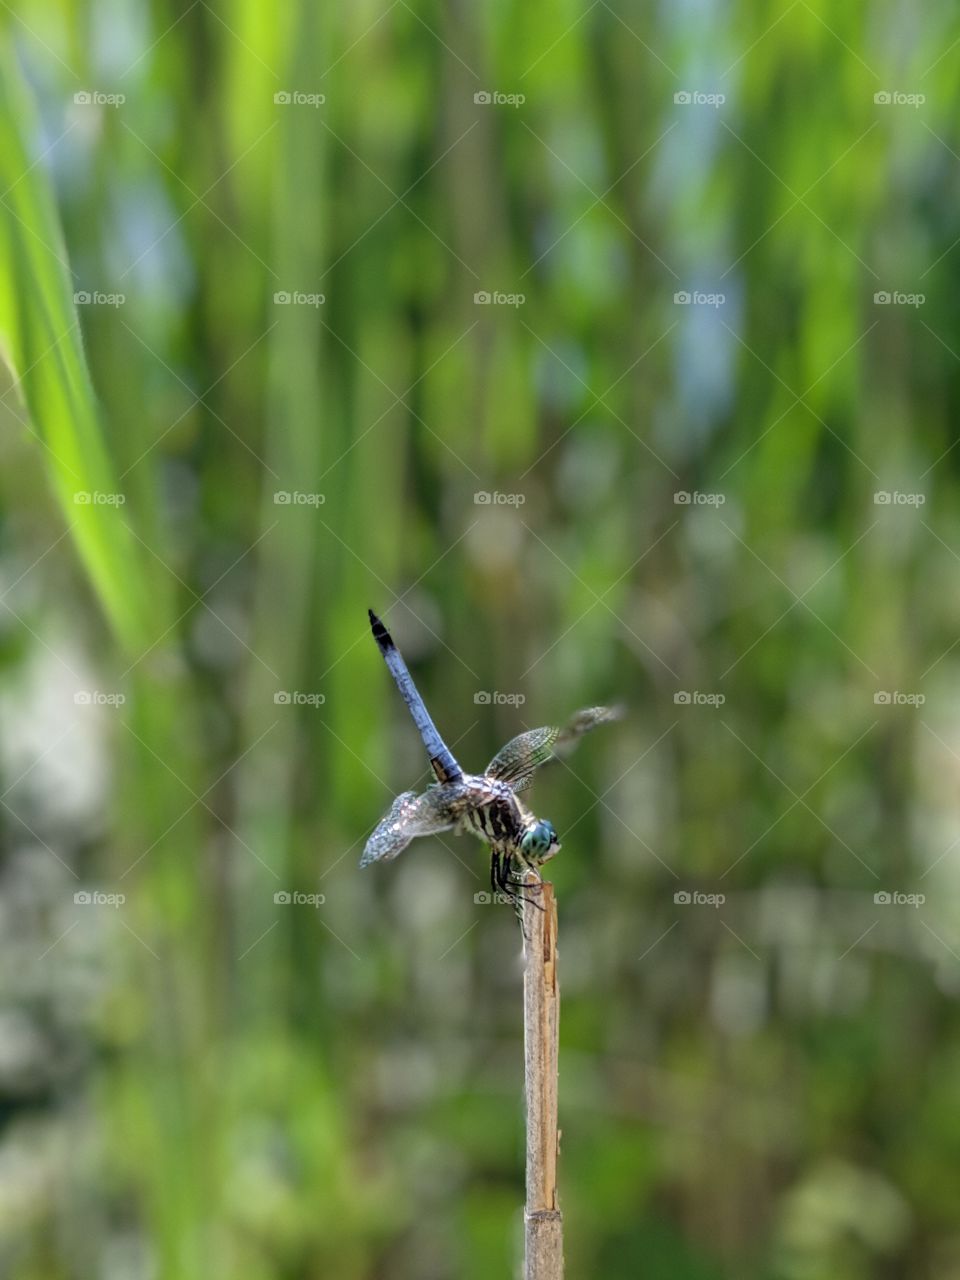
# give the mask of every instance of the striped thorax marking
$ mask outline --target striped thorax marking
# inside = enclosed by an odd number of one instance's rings
[[[525,833],[536,820],[520,801],[508,785],[477,776],[464,778],[466,803],[462,820],[462,826],[501,851],[515,851]]]

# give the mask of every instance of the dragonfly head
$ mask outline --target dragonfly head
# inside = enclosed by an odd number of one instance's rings
[[[541,863],[553,856],[559,850],[560,846],[556,831],[551,823],[546,820],[537,820],[525,833],[520,842],[520,852],[533,863]]]

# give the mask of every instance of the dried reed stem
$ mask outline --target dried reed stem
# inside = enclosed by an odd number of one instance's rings
[[[524,1280],[563,1280],[562,1218],[557,1199],[557,1163],[559,1148],[558,1113],[558,1059],[559,991],[557,972],[557,911],[552,884],[545,882],[530,897],[523,909],[525,940],[524,999],[524,1041],[526,1120],[526,1183]]]

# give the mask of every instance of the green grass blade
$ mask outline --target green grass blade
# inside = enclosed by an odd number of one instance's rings
[[[149,623],[148,594],[136,543],[126,525],[130,515],[118,505],[79,499],[77,495],[118,494],[121,487],[104,439],[82,345],[68,262],[49,180],[40,162],[30,159],[26,138],[35,136],[35,115],[31,98],[6,37],[0,40],[0,237],[0,342],[3,358],[15,380],[17,393],[26,412],[24,425],[43,447],[44,463],[82,561],[113,628],[127,649],[142,647],[156,631]]]

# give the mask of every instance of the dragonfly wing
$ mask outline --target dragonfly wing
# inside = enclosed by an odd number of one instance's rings
[[[563,728],[547,726],[524,733],[509,742],[499,751],[485,771],[487,775],[508,783],[516,794],[531,785],[537,769],[552,760],[562,758],[572,751],[583,734],[600,725],[621,718],[622,710],[618,707],[593,707],[579,710]]]
[[[447,830],[454,825],[437,789],[431,788],[419,795],[412,791],[403,793],[395,798],[388,811],[369,838],[359,865],[363,867],[373,862],[393,859],[406,848],[413,838]]]
[[[601,705],[582,709],[574,714],[568,722],[561,730],[555,745],[554,756],[564,756],[574,748],[582,735],[601,725],[621,719],[624,713],[622,706],[605,707]]]
[[[545,726],[521,734],[504,745],[491,761],[483,773],[487,776],[509,784],[515,792],[523,789],[529,785],[537,768],[551,758],[554,746],[560,735],[560,729],[554,726]]]

